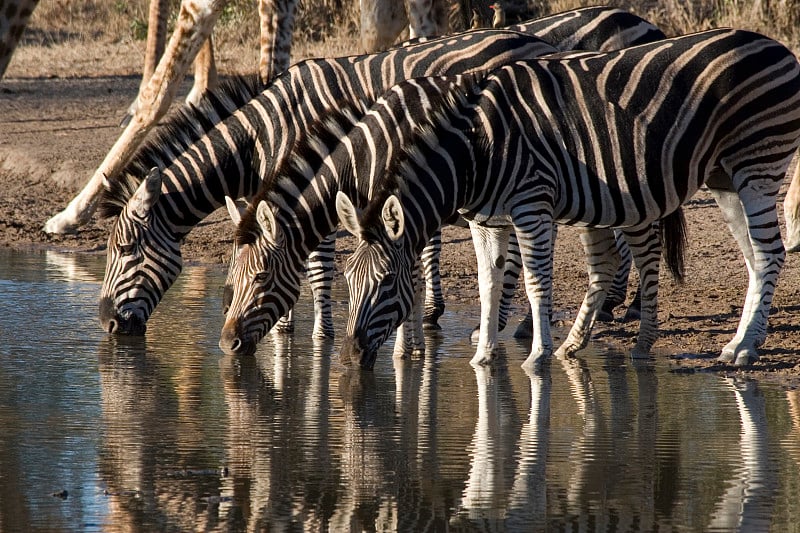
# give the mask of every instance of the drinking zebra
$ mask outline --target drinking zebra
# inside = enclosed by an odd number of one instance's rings
[[[469,219],[483,245],[477,246],[482,306],[490,305],[497,294],[497,262],[504,255],[504,238],[512,224],[520,241],[535,329],[526,368],[536,368],[552,351],[549,323],[552,265],[551,225],[555,222],[585,227],[582,239],[588,258],[590,288],[568,337],[556,353],[569,356],[587,344],[592,324],[614,270],[612,226],[631,236],[677,208],[704,184],[732,183],[732,190],[711,189],[720,202],[743,211],[747,226],[731,228],[744,254],[749,274],[749,286],[737,334],[723,349],[719,359],[741,366],[753,363],[764,340],[773,292],[785,256],[776,213],[776,196],[800,140],[800,66],[791,52],[775,41],[751,32],[719,29],[604,54],[586,53],[570,57],[522,61],[500,68],[475,83],[469,77],[448,79],[461,88],[447,91],[441,79],[412,80],[395,88],[374,107],[387,106],[384,116],[394,116],[394,107],[406,106],[404,85],[415,85],[407,93],[441,102],[390,171],[363,180],[372,183],[370,202],[360,217],[346,195],[340,194],[336,205],[343,224],[360,239],[345,272],[350,288],[350,317],[341,355],[370,367],[380,344],[409,313],[412,305],[411,269],[428,238],[441,221],[459,211]],[[645,322],[656,324],[656,283],[643,283],[642,326],[633,356],[647,354],[653,340],[646,335]],[[479,364],[492,360],[493,338],[483,332],[472,363]],[[380,124],[372,131],[380,137]]]
[[[533,37],[505,31],[481,30],[391,50],[380,54],[333,59],[315,59],[297,63],[259,94],[247,89],[252,99],[234,109],[226,105],[226,89],[211,93],[197,110],[185,109],[175,118],[171,118],[126,168],[120,183],[108,184],[102,203],[101,216],[119,216],[109,237],[106,272],[100,298],[100,320],[105,331],[124,334],[143,334],[147,319],[181,270],[180,241],[196,224],[224,203],[224,197],[249,197],[255,194],[263,178],[287,156],[298,134],[310,122],[349,101],[372,101],[389,87],[405,78],[438,73],[454,73],[552,52],[554,48]],[[607,8],[588,8],[544,18],[516,28],[532,32],[541,31],[555,42],[589,47],[617,42],[620,34],[628,41],[656,38],[662,34],[646,21],[620,10]],[[330,281],[333,245],[329,238],[311,258],[309,269],[317,312],[314,335],[331,335],[333,331],[326,286]]]

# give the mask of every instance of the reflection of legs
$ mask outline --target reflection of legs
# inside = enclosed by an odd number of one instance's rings
[[[445,308],[445,304],[442,292],[439,265],[441,253],[441,230],[437,230],[422,252],[421,258],[424,271],[425,281],[425,291],[424,314],[423,321],[424,327],[432,329],[441,329],[438,323],[438,319],[443,313]]]
[[[749,285],[739,325],[735,336],[723,349],[719,359],[724,362],[733,362],[737,366],[748,365],[758,359],[757,349],[764,341],[766,336],[768,316],[778,276],[784,262],[785,254],[780,234],[775,206],[775,197],[762,191],[742,190],[736,200],[729,191],[711,189],[726,221],[744,255],[749,275]]]
[[[498,320],[498,313],[497,309],[499,302],[510,227],[486,227],[470,222],[470,226],[477,259],[481,311],[480,332],[476,352],[471,362],[475,364],[485,364],[491,361],[497,344]]]
[[[584,247],[589,277],[589,286],[583,302],[573,325],[567,338],[555,353],[559,358],[571,356],[587,345],[594,322],[613,279],[619,260],[613,230],[601,228],[586,228],[581,233],[581,241]]]

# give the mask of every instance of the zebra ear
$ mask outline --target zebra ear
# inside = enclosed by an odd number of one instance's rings
[[[396,241],[403,235],[404,229],[404,214],[401,203],[397,196],[391,195],[384,204],[381,215],[387,233],[391,240]]]
[[[162,178],[159,168],[153,167],[147,176],[139,186],[130,201],[130,208],[133,213],[140,218],[145,218],[152,207],[160,196],[162,183]]]
[[[244,214],[247,208],[247,203],[243,204],[245,205],[237,204],[231,197],[227,196],[225,198],[226,203],[226,207],[231,218],[234,224],[237,226],[239,225]]]
[[[270,242],[274,243],[278,241],[280,231],[277,224],[275,216],[267,202],[262,200],[257,206],[256,215],[256,219],[260,227],[263,234]]]
[[[358,221],[358,210],[353,204],[348,196],[339,190],[336,197],[336,209],[338,217],[344,228],[354,236],[358,236],[361,231],[360,225]]]

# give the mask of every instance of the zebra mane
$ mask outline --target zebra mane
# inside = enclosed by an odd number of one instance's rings
[[[401,152],[390,161],[387,171],[375,181],[372,197],[361,216],[362,237],[369,242],[376,237],[375,228],[382,226],[381,215],[384,202],[393,194],[398,195],[405,190],[408,177],[415,172],[415,167],[427,167],[424,147],[432,148],[441,144],[442,136],[441,127],[446,124],[450,124],[461,116],[464,106],[469,104],[479,93],[481,79],[479,75],[468,74],[460,76],[461,84],[451,86],[433,96],[428,95],[432,107],[425,118],[417,124],[410,139]],[[471,143],[484,143],[488,139],[485,132],[472,130],[464,132],[472,139]]]
[[[256,219],[256,211],[260,201],[269,200],[278,183],[285,180],[290,182],[306,181],[318,172],[324,159],[333,152],[338,144],[359,121],[366,111],[366,107],[363,102],[346,101],[334,106],[335,109],[310,123],[307,132],[297,138],[289,156],[284,159],[274,171],[264,176],[258,191],[249,204],[236,230],[235,241],[238,245],[253,244],[260,234],[260,228]],[[344,179],[350,179],[351,167],[347,164],[340,175]]]
[[[204,94],[198,105],[185,104],[167,117],[140,147],[132,159],[122,170],[119,178],[107,182],[98,204],[98,213],[101,218],[109,218],[119,215],[127,202],[152,167],[164,169],[203,136],[259,94],[264,88],[257,74],[230,77],[220,82],[219,87]]]

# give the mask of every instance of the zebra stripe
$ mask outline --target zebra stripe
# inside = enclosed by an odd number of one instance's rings
[[[388,336],[382,325],[395,320],[363,302],[380,300],[382,308],[410,310],[409,289],[399,286],[435,227],[458,211],[470,218],[472,227],[485,233],[488,244],[476,248],[481,279],[482,326],[496,320],[496,312],[483,316],[499,286],[497,260],[505,253],[503,242],[510,221],[518,234],[526,273],[526,289],[534,311],[534,340],[525,367],[534,368],[553,351],[548,321],[551,302],[551,229],[553,222],[582,226],[592,285],[559,355],[569,356],[588,343],[592,323],[613,275],[613,227],[621,227],[641,269],[652,277],[642,284],[642,327],[633,355],[647,354],[654,339],[645,325],[656,326],[657,254],[649,225],[679,208],[705,181],[724,173],[731,182],[746,221],[749,239],[738,239],[746,257],[750,282],[738,331],[719,357],[738,366],[753,363],[766,335],[767,317],[784,254],[775,208],[777,192],[800,140],[800,66],[791,52],[775,41],[754,33],[727,29],[704,32],[606,54],[579,54],[572,58],[534,59],[499,68],[478,83],[451,78],[462,90],[446,92],[441,79],[414,80],[397,86],[367,116],[394,115],[394,107],[409,105],[404,96],[424,89],[432,102],[438,94],[444,102],[436,113],[415,117],[418,124],[429,120],[392,169],[376,180],[371,199],[360,219],[348,229],[361,237],[347,265],[348,272],[360,272],[351,296],[351,315],[346,343],[369,353]],[[491,361],[496,334],[483,331],[473,363]],[[378,247],[387,259],[380,263],[372,261]],[[387,223],[387,208],[396,217]],[[382,282],[366,287],[367,279]],[[361,361],[373,356],[361,353]]]
[[[393,84],[410,77],[440,73],[453,73],[505,63],[516,58],[540,55],[554,50],[540,41],[514,33],[482,30],[396,49],[380,54],[324,60],[308,60],[294,66],[246,104],[231,108],[215,100],[227,98],[224,93],[213,93],[196,113],[185,112],[179,120],[169,121],[155,141],[147,145],[125,171],[125,186],[106,192],[103,200],[105,216],[120,215],[116,225],[138,227],[114,233],[109,242],[107,261],[119,263],[108,269],[102,289],[100,318],[105,330],[122,333],[143,331],[146,320],[180,270],[179,242],[197,223],[224,203],[224,197],[251,197],[265,179],[279,167],[306,126],[342,104],[358,101],[371,102]],[[121,210],[152,167],[161,168],[162,194],[154,200],[148,218],[153,223],[139,224]],[[562,17],[568,17],[575,28],[606,12],[605,25],[611,28],[628,27],[630,15],[617,9],[603,8],[556,15],[518,27],[529,32],[536,32]],[[333,335],[325,284],[332,273],[332,257],[324,252],[317,255],[325,261],[310,268],[323,273],[312,286],[315,297],[324,306],[317,316],[325,317],[314,325],[314,335]],[[157,274],[158,261],[141,261],[122,252],[134,246],[149,247],[151,242],[161,244],[147,251],[147,258],[165,257],[178,268]],[[161,275],[165,282],[158,287],[149,286],[144,279]],[[160,233],[158,239],[147,239],[142,236],[155,230]],[[561,39],[567,26],[561,26],[555,36]],[[137,325],[129,324],[131,316],[136,316]]]

